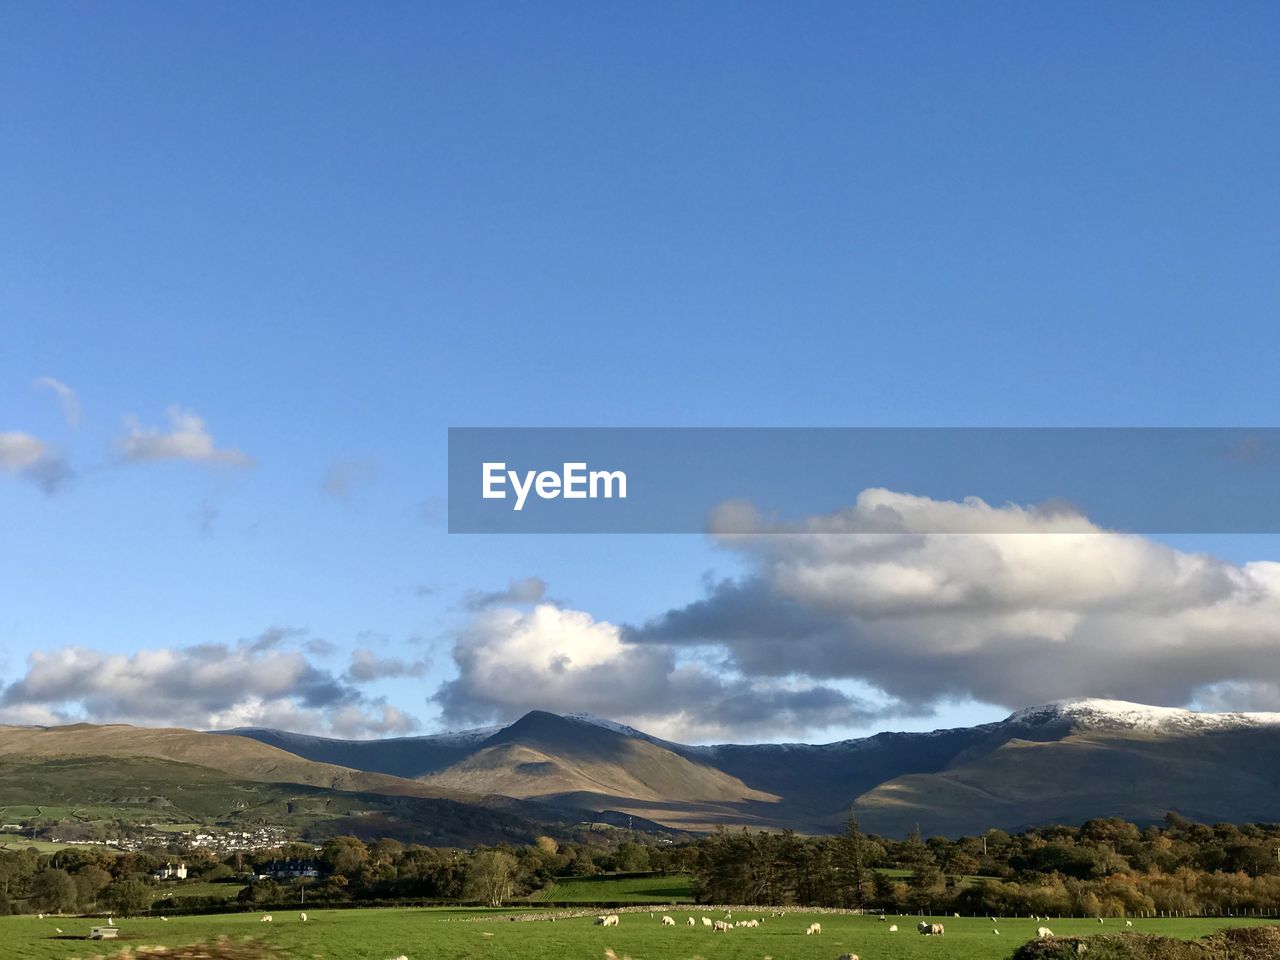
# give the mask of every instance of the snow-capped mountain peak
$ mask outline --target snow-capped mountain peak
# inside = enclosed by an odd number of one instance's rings
[[[1185,709],[1145,705],[1126,701],[1091,698],[1071,698],[1019,710],[1004,722],[1009,723],[1036,726],[1058,723],[1067,723],[1074,727],[1090,729],[1123,729],[1167,733],[1187,733],[1259,727],[1280,726],[1280,713],[1256,713],[1236,712],[1222,713],[1202,712]]]

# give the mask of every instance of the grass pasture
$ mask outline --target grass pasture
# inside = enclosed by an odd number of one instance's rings
[[[308,910],[309,922],[302,924],[296,912],[274,912],[272,924],[260,923],[257,913],[117,921],[124,937],[115,945],[59,938],[55,926],[69,934],[86,934],[95,921],[64,918],[39,919],[29,916],[0,918],[0,954],[7,960],[68,960],[110,953],[123,946],[149,944],[177,945],[212,940],[221,934],[234,938],[257,937],[282,949],[286,957],[301,960],[387,960],[402,954],[414,960],[603,960],[605,947],[634,960],[763,960],[831,960],[848,951],[870,960],[1004,960],[1022,942],[1034,935],[1035,920],[1002,921],[996,937],[988,920],[942,918],[948,930],[943,938],[923,938],[914,931],[915,917],[894,918],[882,924],[872,918],[794,913],[781,918],[768,917],[768,910],[734,915],[767,917],[760,929],[738,929],[726,935],[684,925],[687,916],[701,917],[699,910],[677,908],[669,911],[679,922],[675,929],[660,926],[661,909],[652,920],[647,912],[622,915],[618,928],[597,928],[589,917],[568,920],[508,922],[509,911],[435,909]],[[1134,920],[1136,931],[1191,938],[1250,921],[1208,920]],[[1112,920],[1104,926],[1087,920],[1056,920],[1049,923],[1057,934],[1091,934],[1123,927]],[[804,936],[804,928],[814,919],[823,924],[822,936]],[[899,933],[888,933],[889,923],[898,923]]]
[[[538,899],[553,902],[583,903],[618,902],[647,903],[690,903],[693,899],[692,880],[688,875],[674,875],[618,878],[605,876],[559,880],[542,892]]]

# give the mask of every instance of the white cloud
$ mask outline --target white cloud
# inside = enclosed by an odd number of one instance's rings
[[[61,381],[52,377],[46,376],[34,380],[33,387],[37,389],[47,389],[52,391],[56,396],[62,409],[63,415],[68,425],[74,428],[79,425],[81,418],[81,409],[76,392],[70,387]]]
[[[368,699],[353,684],[311,664],[303,650],[308,644],[301,631],[273,628],[258,636],[233,643],[142,650],[129,654],[109,653],[75,645],[29,655],[24,675],[0,689],[0,717],[12,722],[43,723],[82,720],[215,729],[236,726],[274,726],[297,731],[353,736],[410,731],[418,721],[382,701]]]
[[[1184,705],[1202,695],[1219,705],[1258,703],[1259,687],[1280,682],[1280,563],[1231,564],[1207,555],[1183,552],[1142,537],[1109,532],[1070,512],[991,506],[979,500],[947,502],[869,489],[849,509],[789,526],[767,524],[738,504],[717,518],[720,543],[748,563],[748,575],[714,585],[702,600],[670,612],[627,634],[639,643],[717,645],[737,668],[754,678],[797,672],[816,679],[864,681],[911,709],[927,709],[945,698],[968,698],[1013,708],[1067,696],[1103,696],[1169,705]]]
[[[682,662],[669,647],[627,644],[617,626],[582,612],[542,602],[529,610],[507,607],[485,609],[477,613],[456,639],[452,653],[460,675],[435,694],[448,723],[478,723],[513,719],[533,708],[562,713],[585,711],[632,724],[660,736],[708,740],[753,731],[773,735],[868,719],[867,706],[830,687],[782,682],[757,683],[732,674],[716,662]]]
[[[126,417],[127,434],[116,441],[124,461],[143,462],[175,460],[215,465],[246,467],[254,465],[254,459],[234,447],[217,447],[203,420],[193,412],[176,406],[168,408],[169,431],[146,427],[132,417]]]

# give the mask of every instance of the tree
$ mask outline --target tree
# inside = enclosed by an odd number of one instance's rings
[[[503,850],[482,850],[474,854],[468,867],[464,887],[464,899],[482,901],[493,907],[498,907],[511,896],[516,866],[515,858]]]
[[[363,842],[353,836],[340,836],[327,841],[322,848],[321,857],[329,872],[350,877],[359,875],[361,868],[369,858],[369,851]]]
[[[33,906],[44,912],[58,913],[73,912],[78,904],[76,884],[71,875],[62,869],[46,868],[36,874],[31,885],[31,901]]]
[[[149,910],[154,897],[154,892],[150,885],[140,880],[131,878],[113,880],[102,894],[102,902],[114,912],[126,916],[141,914]]]

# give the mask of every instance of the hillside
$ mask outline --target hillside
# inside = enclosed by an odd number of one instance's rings
[[[754,820],[747,805],[775,803],[778,797],[753,789],[710,764],[688,759],[654,742],[585,720],[536,711],[479,743],[469,757],[422,780],[441,789],[494,793],[597,810],[611,809],[659,821],[675,827],[697,827],[718,819]]]
[[[85,788],[124,798],[153,794],[142,806],[215,811],[218,817],[243,819],[262,809],[277,818],[406,836],[431,835],[436,826],[414,820],[429,816],[460,823],[464,811],[482,811],[476,836],[492,828],[495,836],[588,820],[695,831],[731,824],[815,833],[838,831],[852,810],[867,831],[900,836],[914,828],[950,835],[1116,816],[1142,823],[1158,822],[1169,809],[1206,822],[1280,821],[1280,714],[1208,714],[1103,700],[1072,700],[1021,710],[998,723],[927,733],[890,733],[833,743],[690,746],[671,743],[596,717],[531,712],[505,728],[379,741],[343,741],[258,729],[215,734],[121,726],[0,727],[0,798],[38,796],[44,772],[78,764]],[[168,787],[130,791],[117,781],[127,758],[139,784],[150,778]],[[206,798],[191,782],[209,783]],[[501,825],[483,819],[500,813]]]

